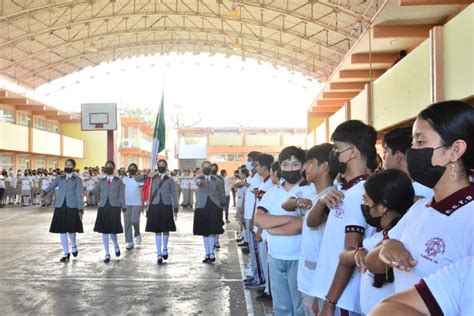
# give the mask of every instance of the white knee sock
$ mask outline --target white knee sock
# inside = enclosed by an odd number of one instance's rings
[[[161,233],[156,233],[155,235],[156,247],[157,255],[159,258],[162,254],[161,246],[162,244],[162,238]]]
[[[105,252],[106,255],[110,255],[109,246],[109,234],[102,234],[102,238]]]
[[[163,252],[164,254],[168,254],[168,247],[169,233],[163,233]]]
[[[206,256],[209,256],[210,251],[209,250],[209,237],[204,236],[203,239],[204,243],[205,251]]]
[[[66,255],[69,253],[69,249],[68,244],[67,234],[60,234],[61,245],[62,245],[65,256]]]
[[[215,257],[214,253],[216,241],[216,235],[213,235],[209,236],[209,250],[210,250],[209,254],[211,257]]]
[[[246,229],[243,229],[242,233],[244,238],[244,242],[248,243],[248,241]]]
[[[119,247],[118,241],[117,238],[117,234],[110,234],[110,238],[111,238],[114,244],[115,249],[118,249]]]
[[[215,243],[218,244],[219,244],[219,235],[214,235],[215,237]]]
[[[76,233],[68,233],[69,239],[70,239],[72,248],[77,248],[76,241]]]

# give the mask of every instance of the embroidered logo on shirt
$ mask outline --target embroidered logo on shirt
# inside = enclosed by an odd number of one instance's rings
[[[436,237],[431,239],[424,245],[426,246],[425,250],[426,256],[425,254],[421,254],[422,257],[428,260],[437,264],[439,262],[429,257],[435,257],[439,254],[444,254],[446,247],[444,240],[438,237]]]
[[[337,206],[337,207],[333,209],[334,215],[335,217],[340,218],[342,219],[344,214],[344,210],[342,206],[343,205],[341,205]]]

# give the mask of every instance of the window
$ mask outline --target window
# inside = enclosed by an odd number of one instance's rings
[[[243,155],[241,154],[227,154],[227,161],[242,161],[243,159]]]
[[[46,167],[47,169],[52,168],[57,168],[58,166],[58,158],[56,157],[48,157],[47,160],[47,165]]]
[[[139,137],[139,128],[135,127],[130,127],[132,126],[128,127],[128,138],[134,139],[138,139]]]
[[[34,128],[41,130],[47,130],[46,121],[44,118],[38,117],[34,117]]]
[[[9,124],[14,124],[14,111],[9,109],[0,107],[0,122],[11,123]]]
[[[46,165],[46,158],[43,156],[36,156],[32,158],[33,162],[33,166],[31,166],[35,169],[40,169],[38,168],[44,169]]]
[[[29,168],[30,167],[30,163],[29,156],[27,155],[18,155],[17,158],[17,169],[18,169],[22,171]]]
[[[21,126],[30,127],[31,127],[31,115],[24,112],[18,112],[17,120],[17,124]]]
[[[210,156],[210,160],[213,162],[229,162],[236,161],[238,162],[243,160],[243,156],[242,154],[230,153],[223,153],[219,154],[211,154]]]
[[[202,137],[196,136],[194,137],[190,136],[186,136],[182,138],[181,139],[181,143],[185,145],[206,145],[207,143],[207,137]]]
[[[0,154],[0,169],[5,169],[7,170],[14,167],[14,162],[13,164],[14,159],[14,155],[12,154]]]
[[[47,124],[47,130],[52,133],[59,133],[59,126],[58,122],[54,121],[48,121]]]

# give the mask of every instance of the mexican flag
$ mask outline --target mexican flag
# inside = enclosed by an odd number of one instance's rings
[[[153,138],[152,142],[151,163],[151,170],[155,170],[156,166],[158,154],[165,148],[165,127],[164,104],[164,93],[162,93],[161,105],[156,117]]]

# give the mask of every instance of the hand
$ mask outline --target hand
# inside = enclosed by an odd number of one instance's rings
[[[361,268],[363,272],[366,272],[367,270],[366,261],[367,251],[364,249],[360,249],[355,252],[354,258],[356,266]]]
[[[379,254],[380,260],[389,266],[397,268],[406,271],[410,271],[412,267],[416,266],[418,262],[415,260],[400,241],[392,239],[387,239],[382,244],[382,248]]]
[[[260,242],[263,241],[262,235],[259,231],[255,236],[255,238],[254,238],[256,242]]]
[[[315,298],[312,303],[312,312],[315,314],[313,315],[318,315],[319,311],[318,299]]]
[[[304,198],[297,198],[296,201],[296,206],[299,208],[306,209],[310,209],[312,206],[312,201],[308,199]]]
[[[147,177],[151,178],[158,174],[158,173],[151,170],[150,170],[147,175]]]
[[[254,223],[252,222],[250,222],[249,228],[252,232],[254,228]]]
[[[325,302],[322,308],[319,312],[318,316],[334,316],[335,306],[326,302]]]
[[[318,199],[318,203],[322,203],[330,208],[335,208],[343,203],[343,199],[344,197],[343,193],[338,191],[330,191]]]

